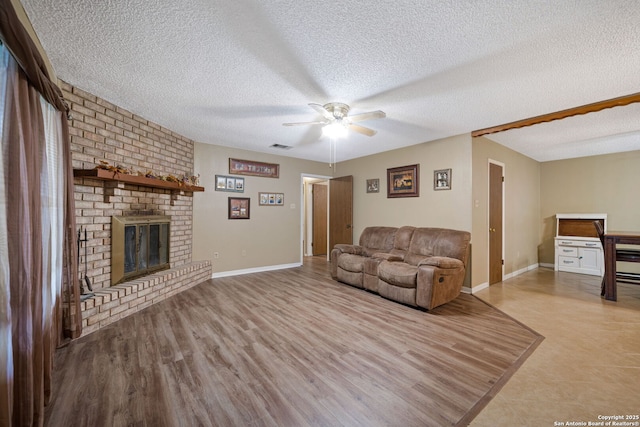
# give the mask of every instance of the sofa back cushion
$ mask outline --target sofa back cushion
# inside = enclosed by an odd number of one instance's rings
[[[393,248],[390,252],[391,254],[396,255],[404,259],[409,247],[413,233],[416,228],[411,226],[404,226],[399,228],[395,235],[393,246]]]
[[[389,252],[393,247],[394,243],[394,239],[397,229],[396,227],[388,227],[376,226],[374,227],[366,227],[363,231],[360,237],[359,244],[363,249],[363,255],[370,256],[374,253],[379,252]]]
[[[465,266],[467,265],[468,249],[470,241],[470,232],[438,228],[416,228],[413,233],[409,247],[409,251],[405,257],[405,262],[416,265],[426,257],[435,256],[454,258],[462,261]]]

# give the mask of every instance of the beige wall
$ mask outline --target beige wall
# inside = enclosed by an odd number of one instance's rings
[[[425,227],[440,227],[471,231],[470,205],[471,201],[471,136],[461,135],[347,161],[338,164],[337,175],[354,175],[354,241],[357,241],[364,227],[375,225],[394,226],[411,225]],[[387,198],[386,169],[405,165],[420,164],[420,197]],[[433,191],[433,170],[452,168],[452,190]],[[380,178],[380,193],[366,193],[366,179]]]
[[[505,184],[504,189],[504,277],[538,264],[538,245],[540,241],[540,228],[539,224],[540,204],[540,167],[538,162],[492,141],[484,137],[473,138],[473,196],[472,209],[473,223],[472,232],[474,244],[472,262],[472,287],[488,283],[488,165],[490,159],[504,165]]]
[[[200,183],[206,188],[205,193],[194,193],[194,218],[193,259],[212,260],[214,274],[219,273],[301,263],[302,245],[302,181],[301,174],[330,176],[332,171],[326,163],[315,162],[200,143],[195,143],[195,171],[201,175]],[[229,157],[280,164],[280,179],[245,176],[245,193],[215,191],[215,175],[229,175]],[[228,220],[228,197],[250,197],[250,220]],[[258,192],[274,192],[285,193],[284,206],[258,206]],[[214,259],[214,252],[219,252],[219,257]]]
[[[201,174],[201,184],[207,188],[207,192],[194,194],[194,230],[193,259],[212,259],[214,274],[300,263],[302,250],[301,220],[302,198],[301,174],[320,176],[332,176],[332,170],[327,164],[258,153],[207,144],[195,143],[195,171]],[[358,239],[365,226],[376,225],[402,226],[407,225],[443,227],[471,231],[470,203],[471,197],[471,136],[464,135],[426,143],[344,162],[337,165],[335,176],[353,175],[354,179],[354,241]],[[228,175],[228,157],[276,163],[280,163],[280,179],[245,177],[245,193],[215,192],[215,174]],[[420,197],[392,199],[386,197],[386,168],[420,163]],[[228,196],[251,197],[251,220],[227,220]],[[433,170],[452,168],[452,190],[433,191]],[[285,192],[285,207],[260,207],[257,200],[258,192]],[[379,178],[381,185],[380,193],[366,193],[365,184],[369,178]],[[219,258],[214,258],[214,252],[219,252]]]
[[[640,151],[595,156],[541,163],[541,201],[542,241],[539,262],[553,264],[554,258],[555,213],[608,213],[608,230],[619,230],[640,231],[640,200],[637,196],[640,179]]]

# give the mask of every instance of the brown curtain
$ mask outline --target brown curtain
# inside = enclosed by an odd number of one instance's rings
[[[43,59],[28,33],[23,26],[16,13],[11,0],[0,0],[0,37],[25,73],[30,84],[51,104],[56,107],[59,111],[63,111],[67,109],[60,90],[56,83],[51,80]]]
[[[50,396],[54,350],[67,340],[81,335],[80,295],[76,255],[73,179],[66,107],[59,88],[49,77],[41,57],[16,15],[10,0],[0,0],[0,36],[3,43],[13,56],[7,60],[6,79],[3,83],[2,152],[0,216],[0,251],[5,254],[0,261],[0,311],[0,356],[0,397],[0,426],[19,425],[43,425],[45,406]],[[52,138],[59,144],[52,148]]]

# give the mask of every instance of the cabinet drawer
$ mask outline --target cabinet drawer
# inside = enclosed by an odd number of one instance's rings
[[[601,248],[601,243],[599,242],[584,242],[582,246],[590,248]]]
[[[566,246],[580,247],[597,248],[602,248],[600,241],[590,240],[574,240],[560,239],[556,239],[556,245],[561,247]]]
[[[562,246],[558,247],[559,255],[563,256],[572,257],[577,257],[578,255],[578,248],[576,247],[567,247]]]
[[[580,241],[574,240],[564,240],[558,239],[557,242],[558,245],[567,246],[578,246],[580,245]]]
[[[579,267],[579,260],[577,257],[573,257],[559,256],[559,261],[560,267],[564,266],[575,267]]]

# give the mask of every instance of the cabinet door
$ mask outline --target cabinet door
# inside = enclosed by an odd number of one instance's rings
[[[600,251],[599,249],[585,248],[580,248],[579,254],[580,262],[580,267],[591,270],[599,270],[600,268],[599,255]]]

